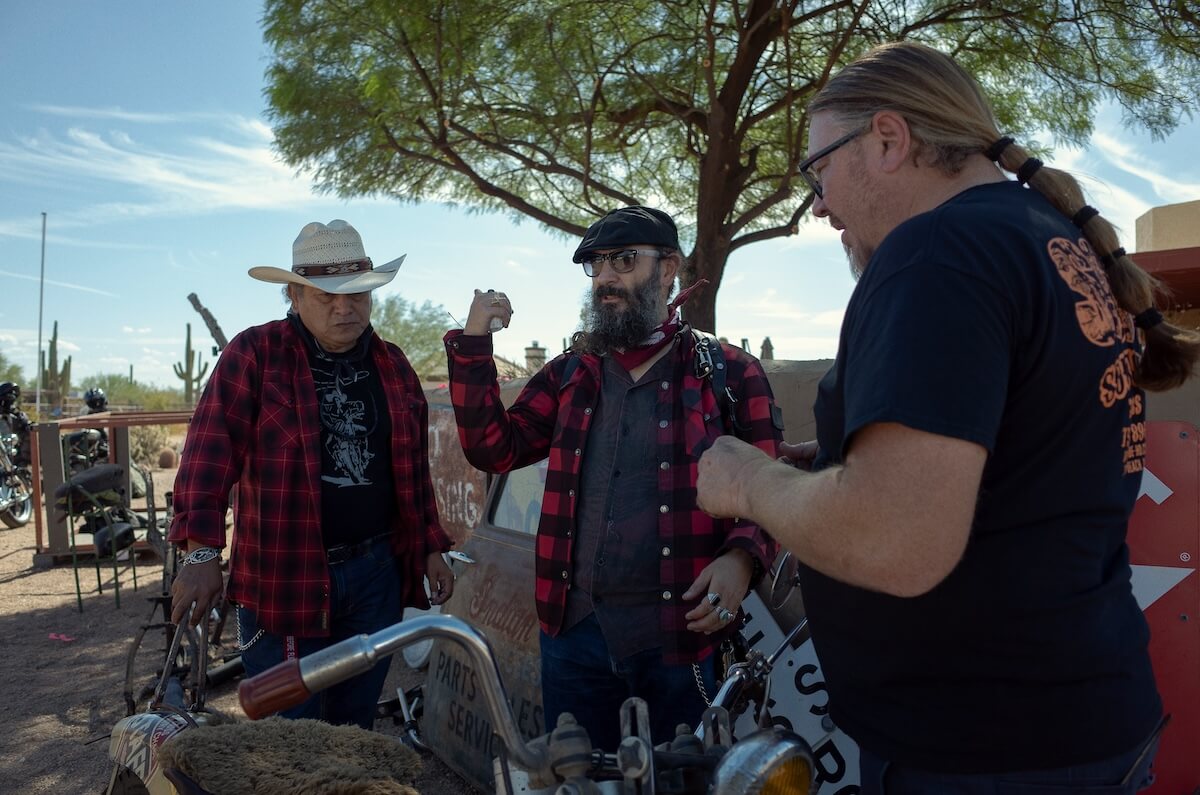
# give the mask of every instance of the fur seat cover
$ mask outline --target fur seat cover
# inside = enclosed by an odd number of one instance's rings
[[[393,738],[349,726],[332,726],[316,720],[287,720],[276,717],[257,721],[202,727],[182,732],[163,744],[159,751],[162,767],[179,769],[207,791],[221,795],[263,795],[267,793],[285,793],[289,795],[417,795],[411,785],[422,766],[417,754]]]

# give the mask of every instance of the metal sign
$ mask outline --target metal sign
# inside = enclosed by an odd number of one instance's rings
[[[1197,569],[1200,558],[1200,431],[1189,422],[1160,421],[1147,423],[1147,456],[1141,491],[1132,516],[1128,537],[1133,572],[1132,589],[1151,627],[1150,654],[1165,711],[1173,717],[1164,731],[1154,766],[1155,783],[1147,792],[1165,795],[1200,789],[1200,758],[1197,754],[1200,731],[1200,574]]]

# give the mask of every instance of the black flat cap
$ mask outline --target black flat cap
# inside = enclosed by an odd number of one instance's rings
[[[579,263],[588,252],[640,243],[675,249],[679,248],[676,224],[668,214],[658,209],[641,206],[630,206],[613,210],[591,225],[587,230],[573,256],[573,262]]]

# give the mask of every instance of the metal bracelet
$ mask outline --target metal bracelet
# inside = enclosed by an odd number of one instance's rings
[[[187,554],[180,562],[180,566],[185,566],[204,563],[214,560],[220,560],[221,554],[219,549],[211,547],[200,547]]]

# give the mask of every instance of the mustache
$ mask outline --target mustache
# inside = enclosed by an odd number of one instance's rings
[[[632,299],[629,291],[620,287],[613,285],[603,285],[596,288],[594,292],[594,296],[597,300],[606,297],[618,297],[628,301]]]

